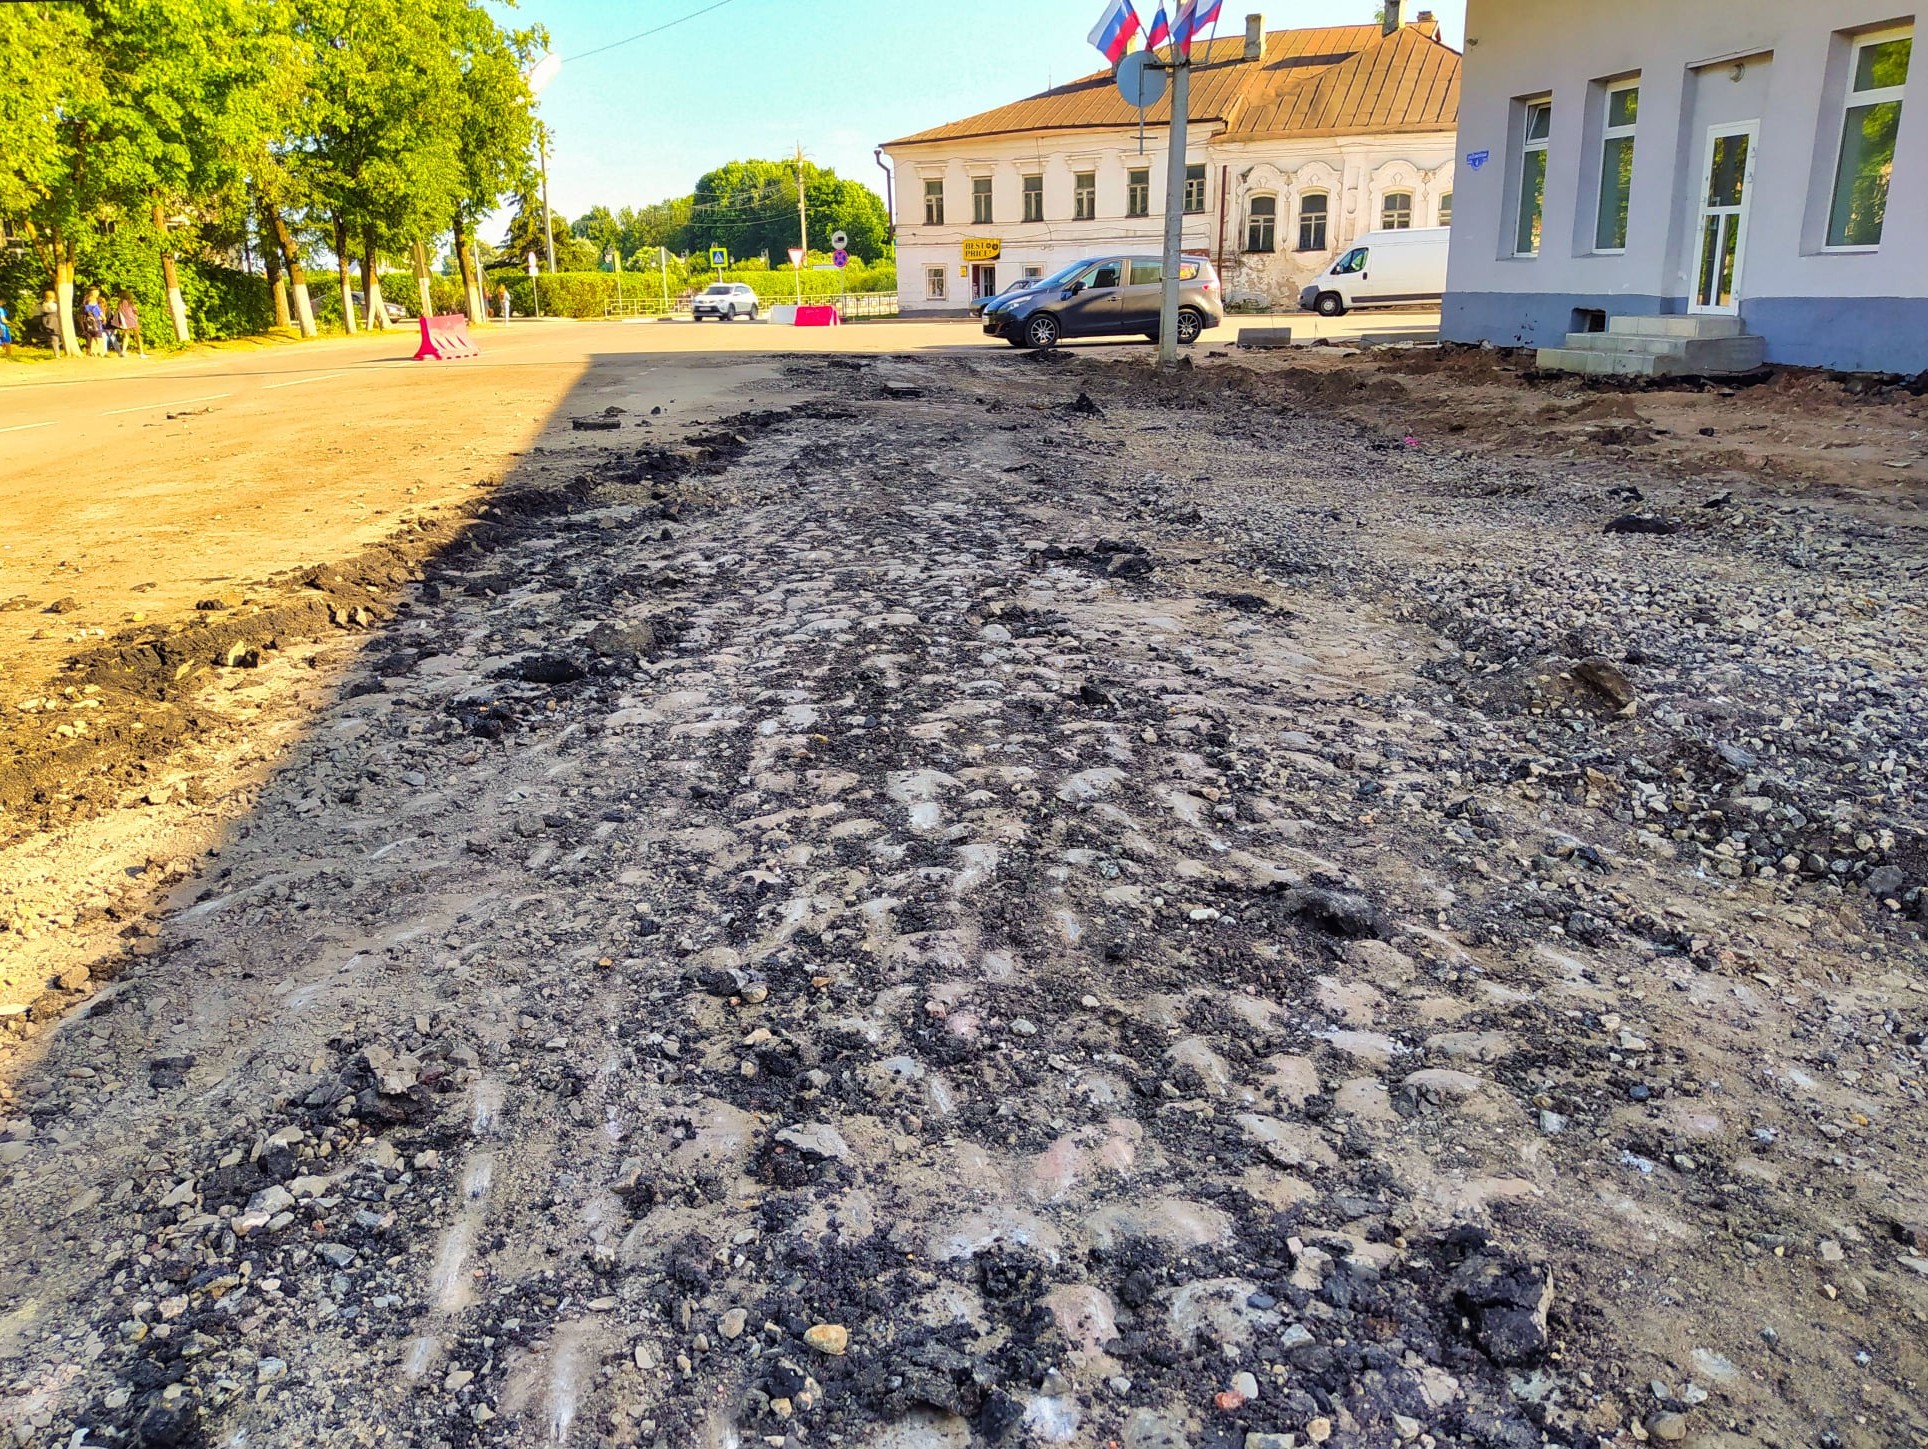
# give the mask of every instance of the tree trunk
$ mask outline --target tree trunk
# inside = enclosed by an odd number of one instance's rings
[[[364,229],[361,270],[366,307],[365,324],[370,331],[385,331],[388,327],[379,276],[379,257],[372,229]]]
[[[61,339],[69,357],[80,356],[79,341],[74,319],[74,304],[76,261],[76,251],[72,242],[56,239],[55,289],[59,311],[58,322]]]
[[[418,240],[413,245],[413,257],[420,304],[420,316],[425,318],[433,315],[433,302],[426,244]]]
[[[161,203],[155,202],[152,213],[157,235],[162,238],[161,258],[168,307],[177,343],[186,344],[191,338],[183,296],[179,284],[175,255],[166,242],[167,230],[164,208]]]
[[[458,210],[455,217],[454,240],[460,272],[464,283],[465,308],[469,324],[474,325],[484,320],[485,308],[482,298],[481,285],[465,229],[462,213]]]
[[[286,263],[301,337],[312,338],[318,335],[303,267],[292,236],[277,208],[270,208],[269,212],[276,241]]]
[[[346,332],[351,336],[356,335],[359,330],[352,295],[352,285],[348,253],[348,234],[345,222],[337,215],[334,222],[334,235],[336,262],[340,296]]]
[[[282,259],[265,217],[260,218],[263,243],[262,253],[266,275],[269,283],[274,311],[274,325],[278,330],[292,326]]]

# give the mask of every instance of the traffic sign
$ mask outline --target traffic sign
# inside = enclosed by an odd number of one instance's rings
[[[1156,55],[1150,51],[1137,51],[1129,54],[1119,62],[1116,72],[1117,88],[1127,104],[1141,110],[1149,109],[1163,97],[1167,84],[1166,71],[1155,67]]]
[[[788,249],[789,259],[793,267],[801,266],[806,255],[802,248],[793,247]]]
[[[848,246],[847,234],[841,229],[832,233],[830,239],[833,249],[844,252]]]
[[[535,252],[532,250],[527,253],[526,262],[526,272],[532,278],[538,275],[538,266]]]
[[[729,255],[726,248],[713,246],[710,250],[710,262],[713,268],[721,270],[729,266]]]
[[[845,267],[849,259],[849,253],[844,247],[840,246],[833,252],[833,260],[836,267],[840,269]]]

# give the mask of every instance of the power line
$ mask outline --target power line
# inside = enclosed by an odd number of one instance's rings
[[[676,27],[730,4],[734,0],[715,0],[711,4],[685,15],[634,35],[578,54],[572,57],[565,57],[565,63],[572,63],[592,57]]]

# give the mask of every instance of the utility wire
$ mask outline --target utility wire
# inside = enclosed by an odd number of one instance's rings
[[[702,8],[629,37],[565,58],[565,63],[572,63],[589,58],[663,32],[733,3],[733,0],[716,0]]]

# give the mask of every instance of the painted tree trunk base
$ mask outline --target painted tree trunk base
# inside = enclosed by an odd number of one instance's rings
[[[369,331],[386,331],[389,325],[378,274],[371,272],[366,289],[367,304],[365,322]]]
[[[305,281],[295,281],[292,288],[293,296],[300,334],[303,338],[310,339],[318,337],[318,331],[307,286]]]
[[[71,261],[61,261],[56,264],[56,297],[59,310],[58,321],[59,335],[68,357],[78,357],[81,352],[77,330],[74,321],[75,264]]]
[[[291,317],[287,286],[285,278],[278,276],[274,279],[272,294],[276,329],[287,329],[293,325]]]
[[[168,288],[167,301],[176,341],[185,345],[191,338],[189,323],[183,295],[178,286]]]

